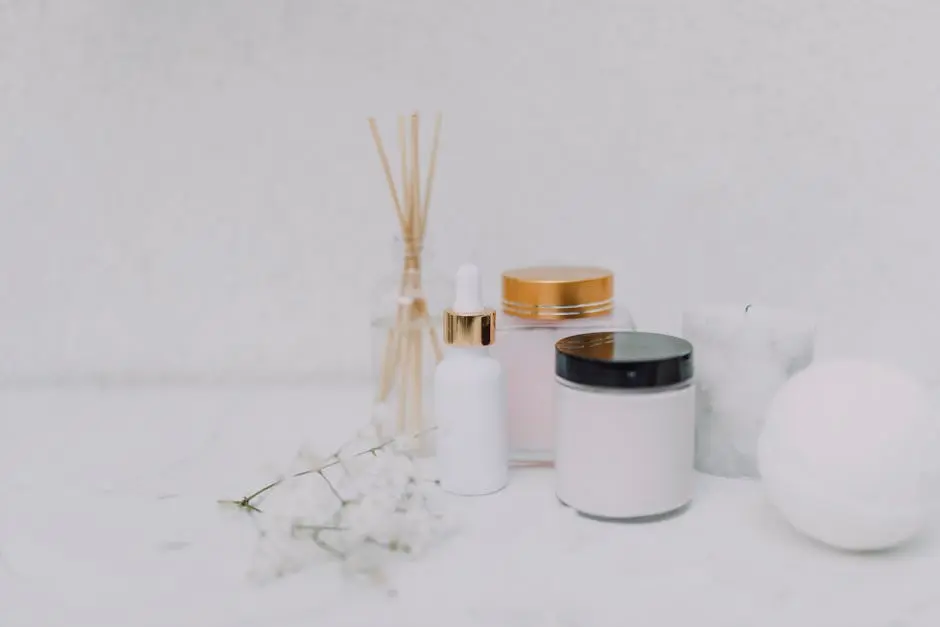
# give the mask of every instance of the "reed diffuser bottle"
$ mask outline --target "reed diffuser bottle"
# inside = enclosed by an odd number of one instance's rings
[[[436,425],[432,413],[434,369],[443,356],[442,325],[442,311],[450,300],[451,285],[434,271],[432,253],[426,246],[414,256],[400,237],[395,237],[388,262],[391,271],[377,281],[373,288],[371,330],[374,395],[375,403],[373,417],[382,438],[390,438],[402,435],[420,435],[414,442],[415,447],[430,452],[435,438],[427,431]]]
[[[433,183],[441,119],[437,117],[423,190],[422,184],[418,114],[413,114],[409,120],[400,115],[398,121],[398,133],[401,176],[397,184],[375,120],[369,119],[370,126],[389,190],[400,231],[395,244],[395,253],[390,265],[390,276],[380,281],[374,295],[372,325],[374,392],[373,420],[382,438],[409,436],[416,452],[431,453],[434,447],[431,431],[436,424],[432,414],[434,369],[443,356],[441,313],[449,301],[443,282],[427,271],[425,237]]]

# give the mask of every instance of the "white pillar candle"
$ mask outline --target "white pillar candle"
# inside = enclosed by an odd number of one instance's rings
[[[693,344],[697,390],[696,415],[696,468],[705,473],[727,477],[759,477],[756,456],[757,441],[762,429],[767,409],[774,394],[793,375],[812,363],[814,347],[814,323],[810,317],[796,312],[742,304],[705,306],[687,310],[683,316],[683,337]]]

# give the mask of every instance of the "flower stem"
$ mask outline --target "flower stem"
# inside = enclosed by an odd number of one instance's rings
[[[342,463],[338,453],[334,453],[325,463],[317,467],[297,472],[271,482],[240,499],[234,500],[219,500],[218,503],[233,505],[254,513],[262,513],[262,510],[255,505],[254,501],[266,493],[288,480],[318,473],[324,480],[331,491],[342,504],[347,503],[332,483],[325,475],[326,470]],[[393,438],[384,441],[372,447],[357,452],[354,457],[369,455],[377,456],[379,452],[393,444],[397,441]],[[424,431],[414,434],[415,439],[420,437],[435,429],[433,427]]]

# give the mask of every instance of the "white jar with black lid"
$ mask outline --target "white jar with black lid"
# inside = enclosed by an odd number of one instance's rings
[[[683,508],[692,499],[695,431],[695,389],[692,384],[693,372],[692,344],[683,339],[663,334],[624,331],[588,333],[564,338],[556,343],[556,494],[561,502],[586,515],[599,518],[630,519],[660,516]]]

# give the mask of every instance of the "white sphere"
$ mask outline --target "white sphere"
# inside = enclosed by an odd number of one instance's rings
[[[926,504],[921,483],[928,463],[926,446],[932,429],[927,391],[896,368],[874,362],[855,360],[836,360],[816,363],[791,378],[776,394],[769,407],[765,426],[758,442],[758,465],[767,497],[795,529],[812,538],[840,549],[857,551],[886,549],[911,539],[924,524]]]

